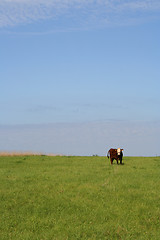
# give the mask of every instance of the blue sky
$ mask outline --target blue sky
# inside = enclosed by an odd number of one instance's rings
[[[160,2],[155,0],[123,1],[99,0],[95,1],[65,0],[0,0],[0,38],[1,74],[0,87],[1,91],[0,102],[0,151],[37,151],[41,152],[82,155],[90,155],[95,154],[104,155],[109,147],[124,147],[127,155],[160,155],[159,145],[160,141],[160,113],[159,109],[160,101],[160,50]]]

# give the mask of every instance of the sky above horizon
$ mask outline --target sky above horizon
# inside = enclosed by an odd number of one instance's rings
[[[160,155],[160,151],[158,148],[160,132],[160,113],[159,109],[160,101],[159,91],[160,87],[160,53],[159,49],[160,43],[160,2],[155,0],[129,0],[84,0],[0,0],[0,38],[1,74],[0,87],[1,91],[0,102],[1,115],[0,120],[0,151],[27,150],[36,151],[57,152],[63,154],[76,154],[80,155],[95,154],[103,155],[107,148],[112,147],[125,146],[128,155]],[[76,146],[70,139],[70,146],[68,144],[67,133],[71,139],[79,139]],[[35,144],[33,139],[42,138],[45,134],[45,145],[42,140]],[[26,136],[28,127],[33,134],[32,140],[32,133],[27,141]],[[13,134],[13,127],[18,134]],[[39,133],[35,132],[38,125]],[[83,133],[88,132],[88,137]],[[98,135],[100,140],[97,145]],[[54,144],[56,139],[59,144]],[[62,144],[64,148],[60,152]],[[62,128],[65,133],[61,134]],[[83,126],[82,131],[78,130]],[[74,149],[70,148],[74,144]],[[126,133],[124,137],[122,132]],[[121,128],[120,132],[117,127]]]

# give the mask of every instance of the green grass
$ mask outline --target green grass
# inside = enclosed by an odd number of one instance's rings
[[[59,157],[39,156],[0,156],[0,240],[39,240],[92,239],[133,239],[156,240],[160,239],[160,157],[124,157],[124,165],[117,165],[115,161],[111,167],[109,160],[105,157],[67,157],[63,156]]]

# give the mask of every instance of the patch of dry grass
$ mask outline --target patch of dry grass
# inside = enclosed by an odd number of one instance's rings
[[[0,156],[40,156],[44,155],[49,156],[63,156],[60,154],[52,154],[54,153],[47,154],[39,152],[28,152],[30,151],[24,152],[19,152],[13,151],[15,152],[9,152],[1,151],[0,154]]]

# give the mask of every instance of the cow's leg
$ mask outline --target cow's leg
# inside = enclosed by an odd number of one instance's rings
[[[118,158],[116,159],[117,163],[118,165],[119,163],[118,162]]]
[[[114,159],[110,158],[111,164],[113,164],[113,160]]]

